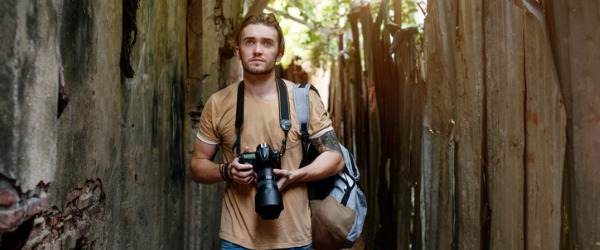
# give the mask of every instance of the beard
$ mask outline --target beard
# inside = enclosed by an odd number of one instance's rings
[[[267,60],[264,62],[257,63],[261,65],[257,65],[256,66],[257,62],[249,62],[248,60],[242,59],[241,61],[244,72],[245,72],[252,75],[263,75],[271,73],[274,70],[275,66],[275,61],[273,60]]]

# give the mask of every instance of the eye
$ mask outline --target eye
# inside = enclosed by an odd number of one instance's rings
[[[271,41],[268,41],[264,42],[264,45],[268,47],[269,47],[273,46],[273,42]]]
[[[254,41],[252,40],[245,40],[244,43],[246,45],[253,45],[254,43]]]

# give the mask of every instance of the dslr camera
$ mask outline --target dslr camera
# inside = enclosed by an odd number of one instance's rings
[[[239,156],[239,162],[245,164],[249,164],[253,165],[253,169],[257,175],[257,192],[255,196],[255,211],[265,220],[270,220],[277,219],[283,209],[283,205],[282,198],[277,186],[277,176],[273,173],[273,169],[277,168],[281,168],[280,161],[281,155],[279,151],[271,149],[270,145],[265,143],[260,143],[257,147],[255,152],[243,153]]]

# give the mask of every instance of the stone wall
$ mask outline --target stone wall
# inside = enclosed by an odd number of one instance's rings
[[[182,249],[184,242],[184,188],[186,164],[183,139],[184,95],[186,68],[186,19],[187,1],[141,0],[132,22],[125,23],[137,28],[137,32],[123,33],[123,4],[138,1],[127,0],[121,1],[75,0],[57,1],[7,0],[0,3],[0,135],[2,139],[0,163],[0,247],[51,248],[148,249]],[[119,63],[124,34],[135,38],[129,58],[134,77],[126,78]]]
[[[70,249],[80,249],[88,246],[92,249],[106,249],[105,234],[101,232],[88,236],[92,225],[105,223],[105,203],[106,197],[100,180],[90,181],[86,182],[84,187],[75,189],[69,193],[66,205],[64,209],[59,209],[56,207],[46,210],[30,222],[32,227],[27,240],[23,249],[34,249],[41,248],[50,249],[64,247]],[[91,239],[87,238],[91,236],[96,236]]]

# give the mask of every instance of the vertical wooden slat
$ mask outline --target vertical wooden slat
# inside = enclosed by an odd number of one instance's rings
[[[354,152],[358,163],[363,163],[359,166],[365,166],[364,153],[364,143],[363,145],[365,131],[362,124],[364,124],[365,104],[364,91],[362,91],[364,85],[362,75],[363,74],[361,56],[360,57],[361,46],[359,36],[360,34],[358,30],[358,13],[354,11],[350,14],[349,19],[351,28],[352,42],[353,47],[351,51],[352,59],[352,76],[353,84],[352,88],[353,108],[353,119],[351,125],[354,128],[352,149]]]
[[[600,245],[600,217],[598,211],[600,207],[600,141],[600,87],[600,49],[600,29],[598,25],[600,18],[600,5],[599,1],[575,0],[566,1],[554,0],[547,0],[543,2],[547,8],[547,14],[555,60],[558,70],[562,95],[567,115],[566,176],[566,185],[565,206],[568,211],[565,215],[563,232],[565,232],[564,246],[573,249],[595,249]]]
[[[416,76],[416,85],[412,92],[411,105],[412,112],[411,121],[411,134],[410,167],[411,171],[410,175],[411,195],[414,199],[412,202],[413,207],[411,213],[413,213],[412,220],[413,229],[412,230],[411,244],[414,249],[423,249],[424,242],[421,241],[422,226],[420,205],[422,197],[419,192],[423,184],[421,181],[421,172],[423,160],[423,142],[424,106],[426,95],[426,85],[424,80],[420,77]]]
[[[416,56],[415,41],[418,31],[414,28],[395,31],[393,49],[395,46],[395,57],[396,71],[398,75],[396,81],[392,87],[392,99],[395,102],[387,105],[394,107],[391,111],[390,115],[396,118],[392,133],[395,140],[395,146],[390,152],[395,159],[391,161],[391,166],[396,166],[392,173],[396,172],[392,182],[393,188],[391,191],[396,199],[395,215],[397,218],[396,224],[397,230],[396,236],[398,243],[398,249],[408,249],[410,245],[410,237],[411,231],[410,227],[412,218],[410,214],[412,210],[411,199],[412,199],[411,188],[412,181],[410,179],[411,172],[418,172],[420,169],[420,165],[413,169],[411,163],[411,152],[414,139],[411,135],[414,129],[420,130],[420,126],[413,128],[412,119],[415,111],[420,115],[422,111],[413,106],[415,92],[415,88],[419,87],[416,84]]]
[[[377,233],[377,239],[378,247],[386,249],[391,247],[396,244],[395,238],[390,236],[395,235],[395,218],[390,212],[393,208],[393,203],[390,196],[390,183],[389,160],[388,155],[390,144],[390,136],[388,125],[391,117],[387,114],[389,107],[387,104],[388,97],[386,93],[387,89],[388,73],[387,69],[390,63],[387,57],[385,38],[386,31],[381,29],[383,21],[386,19],[386,13],[387,9],[384,3],[380,7],[374,23],[371,24],[371,36],[364,39],[370,39],[373,59],[372,64],[372,84],[370,93],[376,104],[375,110],[377,126],[371,128],[379,132],[372,138],[378,140],[379,150],[373,151],[373,155],[380,160],[377,165],[372,165],[371,167],[375,166],[377,178],[377,193],[376,202],[381,221],[385,221],[387,223],[381,223]]]
[[[428,75],[426,88],[427,94],[425,102],[423,132],[424,138],[423,153],[423,162],[421,198],[421,211],[423,243],[423,249],[448,249],[452,247],[452,211],[454,190],[450,187],[454,180],[454,173],[450,173],[448,158],[449,146],[451,139],[450,135],[453,129],[453,105],[455,76],[454,57],[453,53],[456,24],[456,5],[451,1],[437,0],[439,1],[428,1],[428,17],[425,24],[425,54],[427,62],[426,70]]]
[[[343,115],[344,103],[341,94],[343,91],[340,78],[341,75],[340,70],[340,64],[344,64],[340,59],[332,63],[331,69],[331,73],[329,89],[329,110],[331,119],[337,135],[340,142],[344,143],[343,139],[345,135],[341,125],[343,119]]]
[[[362,6],[359,10],[359,19],[361,27],[361,34],[363,38],[363,48],[365,67],[365,71],[362,86],[365,112],[363,124],[364,132],[366,135],[365,139],[362,143],[364,159],[365,159],[364,172],[364,177],[368,186],[367,191],[367,200],[369,207],[369,211],[367,215],[367,220],[371,222],[366,232],[366,242],[375,244],[375,234],[379,227],[380,216],[377,205],[377,188],[379,184],[378,168],[380,159],[378,154],[379,152],[379,122],[377,110],[372,92],[373,76],[374,67],[373,64],[372,42],[370,38],[372,33],[372,27],[373,19],[371,15],[369,6]]]
[[[486,1],[485,14],[485,43],[486,69],[485,73],[486,89],[486,130],[487,170],[486,177],[489,181],[488,187],[491,210],[490,249],[524,249],[524,161],[523,157],[525,144],[524,125],[524,100],[523,29],[523,11],[508,1],[498,1]]]
[[[396,200],[397,234],[397,242],[396,249],[422,249],[421,232],[422,226],[419,206],[421,198],[419,192],[421,186],[422,148],[422,130],[425,94],[425,85],[416,63],[422,55],[416,46],[423,47],[415,41],[419,31],[415,28],[399,29],[394,35],[392,48],[395,48],[395,58],[396,70],[398,74],[396,88],[397,88],[395,105],[398,112],[392,111],[396,118],[397,127],[393,131],[396,140],[397,148],[390,154],[396,154],[397,174],[394,178],[393,196]]]
[[[482,208],[485,207],[483,197],[483,156],[484,136],[483,132],[484,84],[483,78],[484,70],[483,2],[472,0],[458,0],[458,7],[459,17],[457,26],[456,49],[456,112],[456,158],[457,194],[455,236],[458,249],[482,249],[482,233],[483,227]]]
[[[528,12],[525,21],[525,75],[526,79],[525,120],[526,142],[525,161],[526,215],[526,239],[525,243],[527,249],[559,249],[561,228],[561,199],[566,138],[566,116],[560,93],[558,78],[552,56],[549,41],[545,31],[545,22],[540,22]]]

